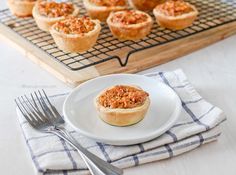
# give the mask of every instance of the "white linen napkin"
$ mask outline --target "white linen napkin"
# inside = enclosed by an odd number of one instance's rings
[[[178,70],[171,72],[158,72],[146,75],[157,80],[162,81],[174,89],[181,99],[182,103],[182,110],[180,118],[177,122],[171,129],[161,136],[151,141],[137,145],[127,146],[114,146],[96,142],[74,131],[70,126],[66,126],[75,138],[87,149],[101,158],[121,168],[125,168],[172,157],[186,152],[195,149],[203,144],[217,140],[221,133],[220,128],[221,123],[226,120],[226,117],[222,110],[203,99],[196,91],[188,81],[182,70]],[[38,173],[47,174],[87,174],[88,172],[85,164],[82,160],[77,152],[69,145],[55,135],[49,134],[41,133],[33,129],[18,111],[17,111],[24,138],[36,169]],[[61,112],[63,102],[68,93],[51,96],[50,98],[59,111]]]

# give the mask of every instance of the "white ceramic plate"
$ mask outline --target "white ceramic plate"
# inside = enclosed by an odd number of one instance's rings
[[[64,103],[63,112],[66,120],[75,130],[88,137],[100,142],[115,145],[130,145],[148,141],[161,135],[173,126],[178,118],[181,110],[181,103],[179,98],[175,92],[171,88],[159,81],[141,75],[123,74],[112,75],[104,76],[90,80],[78,86],[67,98]],[[124,85],[136,85],[140,87],[144,90],[149,93],[151,102],[149,109],[144,119],[138,123],[134,125],[126,127],[118,127],[112,126],[104,122],[98,117],[94,104],[94,98],[103,90],[108,87],[121,84]]]

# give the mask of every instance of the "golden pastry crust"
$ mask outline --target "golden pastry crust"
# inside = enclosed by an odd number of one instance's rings
[[[7,4],[12,14],[13,14],[18,17],[27,17],[32,16],[32,10],[36,2],[36,0],[7,0]]]
[[[176,0],[178,1],[167,1],[167,2],[157,6],[153,11],[154,15],[156,18],[157,23],[161,26],[165,28],[176,30],[180,30],[185,28],[191,26],[195,19],[197,18],[198,12],[195,6],[181,0]],[[182,7],[178,5],[176,5],[179,1],[182,4],[184,4],[184,7]],[[165,6],[168,2],[171,8]],[[172,5],[175,6],[175,9],[172,9]],[[174,3],[176,4],[174,5],[172,4]],[[164,10],[163,8],[164,6]],[[181,11],[182,9],[182,13]]]
[[[158,5],[164,2],[166,0],[128,0],[129,3],[131,7],[132,7],[139,10],[144,11],[152,10]]]
[[[59,49],[63,50],[65,52],[83,52],[88,50],[96,43],[99,33],[101,29],[100,22],[97,20],[93,20],[86,18],[86,20],[89,20],[94,24],[93,29],[92,27],[90,31],[81,31],[80,28],[82,27],[76,26],[78,24],[79,24],[78,20],[81,20],[86,17],[81,18],[71,17],[62,21],[58,22],[51,27],[50,32],[55,42]],[[67,26],[65,24],[65,23],[70,24],[70,20],[72,25],[76,24],[74,27],[65,27],[68,29],[62,30],[56,26],[61,25]],[[80,30],[76,31],[76,28]],[[83,25],[85,24],[80,24]]]
[[[128,10],[126,11],[112,12],[109,16],[107,20],[107,24],[108,24],[111,31],[114,36],[121,40],[131,40],[135,41],[143,38],[150,33],[152,27],[153,21],[152,23],[152,18],[146,13],[141,11],[135,10]],[[116,20],[117,16],[121,16],[122,19],[126,19],[127,16],[127,21],[120,22]],[[138,16],[144,17],[145,20],[140,21],[140,17]],[[131,23],[128,21],[131,20]],[[137,23],[136,21],[137,19]]]
[[[83,2],[89,16],[93,19],[97,19],[103,22],[105,22],[111,12],[115,11],[119,11],[124,10],[128,8],[126,1],[123,1],[126,3],[121,5],[120,4],[116,5],[107,6],[103,5],[105,4],[97,5],[91,2],[91,0],[83,0]]]
[[[43,1],[38,1],[35,5],[33,9],[33,16],[37,25],[40,29],[44,31],[49,32],[49,31],[53,24],[55,24],[55,23],[63,20],[69,15],[67,14],[64,16],[54,17],[50,17],[43,15],[41,15],[39,11],[39,3],[45,2]],[[72,13],[71,12],[71,16],[77,16],[79,13],[79,8],[74,5],[73,4],[73,9],[74,9]],[[68,4],[70,4],[69,2]]]
[[[129,105],[125,108],[120,108],[104,107],[104,104],[101,104],[100,97],[105,93],[111,89],[116,88],[116,86],[114,86],[112,87],[107,89],[103,91],[95,98],[94,102],[95,106],[100,118],[105,122],[111,125],[118,126],[127,126],[132,125],[139,122],[140,121],[144,118],[147,112],[150,105],[150,100],[148,96],[146,96],[144,101],[140,104],[134,107],[129,107]],[[143,91],[139,88],[134,86],[125,86],[128,87],[134,88],[140,91],[140,90]],[[147,92],[142,91],[145,93]],[[120,100],[119,103],[121,103]]]

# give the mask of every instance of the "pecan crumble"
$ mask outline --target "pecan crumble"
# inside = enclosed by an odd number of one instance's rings
[[[55,18],[56,17],[67,16],[73,13],[74,9],[74,8],[72,3],[68,3],[64,2],[59,3],[52,1],[40,1],[39,4],[38,9],[40,14],[44,16],[49,17]]]
[[[141,23],[147,21],[148,17],[146,14],[140,13],[135,12],[137,11],[131,10],[126,10],[128,11],[124,11],[115,13],[112,19],[112,22],[121,24],[125,25],[136,24]]]
[[[70,17],[65,20],[61,21],[60,20],[57,24],[56,22],[55,29],[58,31],[67,34],[82,34],[87,33],[91,31],[95,28],[95,23],[92,21],[91,21],[89,17],[75,18],[77,17]]]
[[[122,109],[130,108],[134,108],[143,105],[145,101],[149,95],[148,93],[140,89],[133,87],[121,85],[118,85],[106,91],[100,96],[99,97],[99,102],[102,106],[110,108],[124,108]]]
[[[126,6],[126,0],[89,0],[90,2],[98,6],[105,6],[109,7],[114,6]]]
[[[170,16],[176,16],[191,12],[194,10],[190,5],[182,0],[170,0],[166,2],[157,6],[156,8],[162,12],[164,14]]]

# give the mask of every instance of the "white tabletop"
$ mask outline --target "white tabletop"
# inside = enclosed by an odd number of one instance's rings
[[[164,71],[173,70],[179,68],[183,69],[190,80],[204,98],[223,109],[227,115],[228,119],[223,126],[223,133],[217,142],[208,144],[188,153],[167,160],[156,162],[125,170],[126,175],[146,174],[151,175],[155,175],[159,174],[164,175],[180,175],[193,175],[197,174],[206,175],[212,174],[217,175],[227,174],[228,175],[236,175],[236,168],[235,164],[236,160],[236,35],[218,43],[189,55],[140,73],[142,74],[149,72],[164,70]],[[19,95],[32,91],[36,89],[44,88],[48,93],[52,94],[71,91],[71,89],[50,74],[27,59],[5,42],[0,40],[0,115],[0,164],[1,174],[19,175],[34,174],[33,164],[27,151],[16,116],[13,99]],[[6,7],[5,0],[0,2],[0,8]]]

